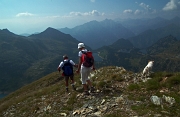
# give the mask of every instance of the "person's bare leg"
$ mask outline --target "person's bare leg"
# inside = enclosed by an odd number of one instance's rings
[[[95,89],[94,88],[92,85],[91,81],[89,80],[87,80],[88,86],[89,84],[90,92],[94,92]]]
[[[74,76],[72,76],[74,75],[70,76],[71,81],[71,85],[74,90],[76,90],[75,86],[74,85]]]
[[[65,80],[65,86],[68,87],[68,80]]]
[[[87,80],[87,83],[89,87],[92,87],[92,84],[90,80]]]
[[[84,91],[88,91],[87,88],[87,84],[83,84]]]
[[[66,91],[68,91],[68,79],[70,78],[66,77],[65,76],[65,81]]]

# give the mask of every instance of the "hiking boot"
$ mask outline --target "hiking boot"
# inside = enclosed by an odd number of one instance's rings
[[[73,90],[76,90],[76,88],[73,84],[72,86]]]
[[[93,87],[91,87],[90,90],[91,93],[95,91],[95,88]]]
[[[66,92],[68,92],[68,88],[66,88]]]
[[[91,94],[87,91],[85,91],[84,90],[83,95],[89,95]]]

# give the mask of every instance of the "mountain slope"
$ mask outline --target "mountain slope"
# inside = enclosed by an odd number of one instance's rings
[[[60,29],[60,31],[65,32],[63,33],[69,34],[76,38],[78,40],[82,42],[83,42],[89,46],[94,49],[96,49],[105,45],[109,45],[113,43],[117,40],[121,38],[127,38],[135,35],[129,30],[124,27],[120,24],[113,21],[114,20],[109,20],[107,19],[105,20],[100,22],[96,21],[91,21],[82,25],[78,26],[75,27],[71,29],[72,30],[66,28],[64,29]]]
[[[151,19],[129,19],[123,20],[116,22],[112,20],[106,19],[100,22],[94,21],[89,22],[71,29],[68,28],[60,29],[59,30],[67,34],[70,34],[78,40],[85,43],[94,49],[100,48],[104,45],[110,45],[118,40],[122,38],[130,40],[136,48],[140,48],[141,49],[146,48],[150,46],[156,42],[158,40],[169,35],[173,35],[174,36],[178,39],[180,38],[180,33],[179,35],[180,29],[180,18],[178,17],[174,17],[173,19],[169,20],[158,17]],[[97,42],[95,43],[92,42]]]
[[[95,88],[95,92],[88,96],[82,95],[82,85],[79,81],[79,75],[75,74],[75,78],[77,90],[75,92],[70,88],[69,94],[65,92],[64,79],[60,77],[58,72],[54,72],[12,93],[6,97],[0,100],[0,116],[41,116],[45,117],[54,116],[65,116],[69,117],[76,116],[96,116],[112,117],[141,116],[155,116],[159,115],[164,116],[180,116],[179,112],[180,106],[180,99],[178,91],[178,87],[180,83],[179,76],[180,78],[180,73],[172,73],[160,72],[151,74],[148,78],[146,77],[142,77],[140,73],[134,73],[126,70],[122,67],[109,66],[98,69],[96,73],[92,72],[92,76],[91,79]],[[158,99],[161,98],[161,101]],[[156,98],[157,100],[153,99]]]
[[[0,39],[1,57],[0,62],[2,66],[0,67],[1,69],[0,73],[3,77],[0,78],[1,85],[0,90],[3,93],[14,91],[20,87],[25,85],[40,78],[41,77],[54,71],[56,71],[57,66],[62,59],[62,55],[67,54],[72,59],[76,62],[78,61],[77,56],[78,50],[76,45],[80,42],[68,34],[65,34],[55,29],[51,28],[47,28],[46,30],[40,33],[31,35],[27,37],[16,35],[12,33],[6,29],[0,31]],[[102,66],[113,65],[122,66],[126,69],[137,72],[142,71],[148,60],[155,60],[154,71],[169,71],[174,72],[180,70],[179,50],[179,46],[178,43],[174,44],[173,43],[170,48],[163,48],[159,55],[155,48],[151,51],[146,54],[142,53],[132,44],[130,40],[119,39],[111,44],[108,42],[108,46],[104,46],[94,51],[94,54],[103,60],[95,63],[97,68]],[[147,39],[154,37],[163,35],[167,32],[172,32],[178,36],[179,32],[178,31],[179,27],[173,24],[168,26],[161,29],[147,31],[147,33],[142,33],[140,36],[134,37],[138,39],[133,42],[138,44],[138,46],[151,45],[158,42],[155,37],[150,41]],[[83,25],[86,30],[83,31],[88,33],[89,26],[91,30],[97,25],[103,34],[106,30],[108,34],[111,31],[106,29],[111,29],[113,30],[117,28],[115,23],[110,20],[105,20],[107,26],[103,25],[105,26],[100,25],[100,22],[92,21],[92,25]],[[97,45],[102,44],[101,42],[93,41],[91,40],[92,45],[97,44]],[[174,51],[171,53],[171,47]],[[139,39],[136,37],[144,37]],[[158,46],[154,46],[158,49],[159,50]],[[90,49],[87,45],[86,48]],[[162,39],[159,36],[158,39]],[[142,39],[145,38],[145,40]],[[105,28],[104,27],[109,27]]]
[[[0,92],[4,93],[8,93],[17,89],[24,85],[25,85],[41,77],[54,71],[56,71],[56,69],[64,54],[67,54],[72,60],[73,58],[76,63],[77,59],[77,54],[78,52],[77,45],[79,42],[71,36],[63,33],[59,31],[52,28],[47,28],[46,30],[38,34],[34,34],[30,36],[27,37],[16,35],[12,33],[6,29],[4,30],[0,30],[0,53],[1,51],[0,58],[0,65],[1,63],[0,70],[0,76],[1,74],[0,81]]]
[[[178,55],[176,54],[180,53],[180,40],[178,40],[174,37],[171,35],[168,36],[163,38],[162,38],[156,42],[156,43],[149,47],[147,51],[148,51],[149,54],[153,55],[157,54],[155,55],[160,54],[167,54],[171,56],[172,58],[174,54],[175,55]]]
[[[171,35],[177,38],[178,39],[180,39],[180,26],[179,26],[175,24],[172,24],[168,25],[166,27],[160,28],[153,30],[148,30],[134,37],[130,38],[127,39],[137,48],[141,48],[140,49],[146,48],[157,42],[158,40],[169,35]]]
[[[180,26],[180,18],[178,17],[174,17],[174,18],[169,20],[161,18],[162,17],[155,17],[157,18],[149,19],[134,19],[118,20],[117,18],[118,23],[119,22],[128,29],[132,31],[134,34],[138,35],[142,33],[147,30],[151,30],[149,29],[153,30],[164,27],[173,23],[179,26]]]
[[[118,40],[111,45],[113,48],[118,49],[118,48],[121,49],[132,49],[133,48],[133,44],[128,40],[124,39],[120,39]]]
[[[178,40],[174,37],[170,35],[170,36],[165,37],[156,42],[151,46],[148,48],[146,54],[143,53],[139,50],[141,49],[136,48],[127,40],[122,39],[109,46],[105,46],[98,49],[96,51],[99,55],[99,56],[103,58],[103,61],[100,63],[103,65],[113,65],[122,66],[126,69],[136,72],[142,71],[145,66],[146,66],[148,61],[150,60],[154,60],[155,62],[154,66],[153,71],[162,71],[175,72],[179,71],[180,66],[179,61],[180,63],[179,52],[180,54],[179,49],[180,45],[179,40]],[[125,43],[123,42],[127,42],[127,46]]]
[[[123,26],[123,25],[112,20],[106,19],[100,22],[102,26],[108,30],[108,32],[110,32],[118,39],[122,38],[126,38],[130,37],[135,36],[133,32],[132,32],[128,29]]]
[[[1,87],[0,91],[2,92],[6,92],[9,87],[11,91],[14,89],[16,89],[23,85],[25,82],[23,75],[26,70],[30,65],[31,67],[32,62],[39,58],[43,53],[44,52],[40,50],[44,48],[39,48],[33,41],[26,39],[26,37],[16,35],[7,30],[4,30],[0,31],[0,59],[1,57],[0,62],[1,66],[0,67],[0,74],[1,76],[0,81]],[[36,54],[39,56],[34,56]]]

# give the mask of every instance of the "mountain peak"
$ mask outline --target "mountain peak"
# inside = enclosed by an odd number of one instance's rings
[[[2,34],[15,35],[15,34],[11,32],[7,29],[3,29],[1,30],[0,28],[0,33]]]
[[[111,19],[107,19],[107,18],[104,20],[102,21],[112,21],[115,22]]]
[[[42,32],[61,32],[56,29],[49,27],[44,31]]]
[[[100,22],[103,23],[114,23],[116,22],[110,19],[106,19]]]
[[[34,34],[30,36],[33,37],[31,36],[36,36],[44,38],[44,37],[49,38],[55,38],[60,37],[64,35],[65,34],[60,31],[56,29],[50,27],[49,26],[46,30],[38,34]]]
[[[6,29],[2,29],[2,31],[6,31],[10,32],[7,28]]]
[[[88,22],[82,25],[88,25],[86,24],[90,25],[89,24],[93,25],[97,25],[99,22],[95,20],[91,20],[93,21]]]

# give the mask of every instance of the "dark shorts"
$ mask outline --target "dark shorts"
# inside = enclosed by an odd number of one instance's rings
[[[64,76],[64,77],[66,81],[70,79],[69,78],[72,80],[74,80],[74,75],[70,75],[72,76]]]

